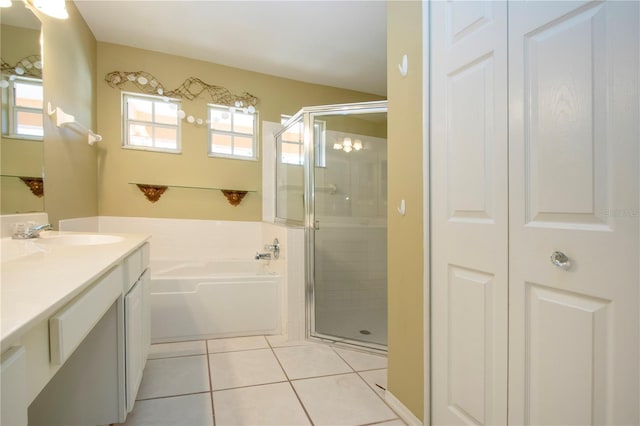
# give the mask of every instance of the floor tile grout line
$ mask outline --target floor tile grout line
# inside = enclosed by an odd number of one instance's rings
[[[303,347],[309,345],[302,343],[295,345],[276,346],[264,335],[250,337],[262,337],[266,343],[266,347],[235,349],[226,350],[221,352],[209,352],[209,340],[217,340],[215,339],[195,340],[189,342],[203,342],[205,347],[205,354],[201,353],[153,358],[149,359],[149,361],[177,358],[181,358],[201,356],[205,355],[207,358],[207,366],[209,387],[208,391],[195,392],[178,395],[171,395],[141,399],[136,401],[144,401],[209,393],[212,411],[213,425],[215,426],[216,422],[215,413],[215,405],[213,399],[213,392],[220,391],[224,391],[283,383],[288,383],[294,393],[310,424],[314,425],[313,421],[294,385],[295,381],[309,380],[313,379],[351,374],[356,374],[379,399],[394,413],[396,417],[371,423],[364,424],[361,426],[371,426],[394,420],[402,420],[395,411],[387,403],[383,396],[379,394],[376,388],[368,382],[360,373],[379,370],[388,370],[388,368],[374,368],[358,370],[347,361],[347,359],[340,354],[337,349],[349,349],[347,348],[337,347],[329,343],[317,343],[318,346],[329,346],[332,350],[348,367],[352,371],[307,377],[294,378],[290,378],[276,352],[276,349],[285,349],[291,347]],[[213,374],[211,362],[212,356],[217,354],[263,350],[268,348],[274,356],[285,377],[285,381],[280,381],[256,384],[215,390],[213,388]],[[374,356],[383,356],[376,354],[370,354]]]
[[[385,366],[385,367],[374,368],[370,368],[364,369],[356,370],[356,372],[366,372],[382,370],[386,370],[389,368]]]
[[[228,350],[213,352],[208,352],[208,355],[237,352],[245,352],[249,351],[266,349],[270,349],[269,345],[264,347],[248,348],[242,349],[238,349]]]
[[[270,347],[272,353],[281,369],[286,379],[286,381],[289,381],[290,382],[291,380],[281,361],[278,356],[273,347]]]
[[[193,392],[181,394],[164,395],[147,398],[136,399],[135,402],[146,401],[161,399],[165,399],[170,398],[187,396],[203,394],[207,393],[211,393],[211,391],[201,391],[197,392]]]
[[[365,383],[382,401],[393,413],[395,413],[398,418],[400,418],[399,412],[398,414],[390,405],[389,405],[384,396],[380,395],[377,391],[360,373],[362,372],[371,371],[375,371],[373,370],[365,370],[360,372],[356,372],[358,375]],[[384,394],[386,395],[387,389],[385,386],[384,390]]]
[[[216,424],[216,420],[214,403],[213,398],[213,392],[212,375],[213,377],[210,358],[208,351],[208,341],[206,340],[204,341],[205,345],[205,349],[207,353],[208,378],[209,385],[210,389],[210,398],[212,413],[213,426],[217,425]]]
[[[273,347],[271,347],[271,343],[267,340],[267,341],[275,358],[283,372],[288,383],[305,414],[311,426],[314,426],[314,423],[307,409],[302,400],[298,394],[290,378],[281,362],[276,353]]]
[[[358,374],[357,372],[353,371],[349,372],[335,373],[328,374],[325,374],[316,376],[304,377],[290,379],[291,382],[314,379],[329,377],[332,377],[344,375]]]
[[[355,368],[343,357],[340,354],[333,345],[329,345],[335,354],[341,359],[351,368],[353,372],[357,372]]]
[[[301,399],[292,382],[290,380],[288,383],[294,393],[307,418],[309,421],[311,426],[315,425],[306,407]]]
[[[358,372],[356,372],[356,373],[379,398],[391,409],[391,408],[387,402],[386,401],[384,397],[380,395],[372,385]],[[384,391],[386,395],[386,386],[384,390]],[[391,410],[395,413],[395,411]]]
[[[205,356],[208,354],[195,354],[191,355],[175,356],[170,357],[160,358],[151,358],[153,359],[147,358],[147,362],[152,361],[158,361],[170,359],[176,359],[194,357]]]
[[[375,395],[382,400],[382,401],[396,416],[398,415],[387,403],[384,398],[379,395],[376,391],[360,374],[361,371],[373,371],[371,370],[363,370],[359,371],[354,368],[336,349],[337,348],[333,345],[330,344],[328,345],[339,358],[343,360],[348,367],[352,369],[352,372],[348,373],[343,373],[326,375],[313,377],[309,377],[308,379],[324,377],[336,376],[346,374],[356,374]],[[304,380],[308,378],[301,378],[299,379],[290,379],[291,382],[298,380]],[[375,370],[382,370],[380,369],[372,369]],[[386,387],[385,390],[386,393]]]
[[[219,339],[209,339],[204,341],[207,342],[207,354],[218,354],[232,352],[238,352],[251,351],[259,349],[269,349],[269,342],[264,334],[260,334],[262,335],[248,336],[230,337],[226,337]],[[249,347],[250,348],[230,349],[224,349],[220,351],[214,352],[209,352],[209,341],[221,340],[236,339],[240,339],[244,337],[262,337],[266,344],[266,346],[261,346],[253,348]]]
[[[397,420],[405,424],[403,420],[399,417],[395,417],[395,418],[384,420],[379,421],[371,423],[367,423],[359,426],[371,426],[382,425],[385,423],[392,421]],[[396,414],[395,411],[394,414]]]
[[[164,359],[181,358],[182,358],[194,356],[208,355],[205,353],[197,353],[192,354],[176,355],[160,356],[162,357],[147,358],[147,361],[151,361]]]
[[[261,383],[246,385],[238,386],[227,388],[213,390],[212,392],[216,392],[229,391],[237,389],[244,389],[248,388],[255,387],[270,385],[277,384],[286,383],[289,381],[287,380],[280,380],[280,381]]]

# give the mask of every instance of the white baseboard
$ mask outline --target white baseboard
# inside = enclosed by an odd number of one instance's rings
[[[408,426],[420,426],[424,423],[418,418],[397,398],[388,390],[386,390],[385,395],[385,401],[399,416]]]

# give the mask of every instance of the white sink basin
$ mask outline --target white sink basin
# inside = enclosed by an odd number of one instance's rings
[[[42,234],[38,239],[34,240],[37,243],[57,245],[95,245],[112,244],[120,242],[124,240],[124,238],[119,236],[99,234],[55,234]]]

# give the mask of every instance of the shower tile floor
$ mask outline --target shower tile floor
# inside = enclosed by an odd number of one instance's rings
[[[386,388],[386,357],[327,344],[302,341],[294,342],[287,341],[280,336],[254,336],[234,338],[160,344],[152,345],[134,409],[128,416],[125,425],[186,425],[190,426],[259,425],[405,425],[384,401],[384,392],[379,386]]]

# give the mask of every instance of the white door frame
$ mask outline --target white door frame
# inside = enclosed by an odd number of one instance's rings
[[[431,348],[430,341],[431,337],[430,326],[430,277],[431,271],[430,264],[431,250],[430,227],[430,44],[431,40],[429,27],[431,0],[423,0],[422,13],[422,39],[423,79],[422,83],[423,91],[422,95],[423,103],[423,150],[423,254],[423,296],[424,300],[423,313],[423,321],[424,339],[423,343],[424,371],[423,385],[424,389],[424,400],[423,425],[431,425],[431,378],[430,369],[431,361],[430,352]]]

